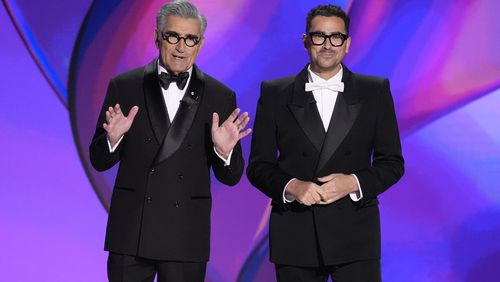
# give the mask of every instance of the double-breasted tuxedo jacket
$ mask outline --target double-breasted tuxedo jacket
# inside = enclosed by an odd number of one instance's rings
[[[255,120],[251,151],[247,175],[252,184],[272,199],[269,236],[271,261],[281,264],[304,266],[330,265],[365,259],[376,259],[380,257],[380,228],[377,196],[399,180],[404,173],[404,166],[397,123],[388,80],[352,73],[344,65],[343,72],[344,92],[338,95],[328,130],[325,132],[312,92],[305,92],[305,84],[308,80],[307,66],[296,76],[263,82]],[[308,207],[295,202],[283,203],[283,189],[292,178],[316,182],[318,178],[333,173],[356,174],[364,196],[361,201],[355,203],[347,196],[329,205],[315,205]]]
[[[153,259],[181,261],[203,262],[209,260],[211,195],[210,186],[210,168],[212,168],[217,179],[227,185],[235,185],[242,175],[244,163],[239,142],[233,151],[229,166],[224,166],[224,162],[215,154],[211,137],[212,112],[217,112],[223,122],[236,107],[236,101],[234,92],[193,65],[192,77],[173,121],[169,121],[165,104],[159,82],[156,59],[146,66],[129,71],[116,77],[110,81],[105,99],[90,148],[90,159],[95,169],[102,171],[110,168],[119,162],[119,167],[112,196],[106,234],[105,247],[107,251]],[[118,102],[126,115],[135,104],[140,108],[130,129],[114,152],[110,153],[108,146],[106,133],[102,126],[105,121],[105,110]]]

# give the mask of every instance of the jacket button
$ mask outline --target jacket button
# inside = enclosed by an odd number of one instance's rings
[[[151,143],[152,139],[151,141],[151,138],[146,138],[145,141],[145,143]]]
[[[192,150],[192,146],[190,145],[188,145],[187,148],[188,150]]]
[[[155,168],[151,168],[149,171],[149,174],[153,174],[157,171],[156,170]]]
[[[182,180],[184,176],[181,174],[179,174],[178,177],[179,180]]]
[[[177,208],[181,207],[180,206],[180,202],[179,201],[175,201],[174,206]]]
[[[146,201],[149,205],[152,201],[152,197],[151,196],[147,196],[146,199]]]

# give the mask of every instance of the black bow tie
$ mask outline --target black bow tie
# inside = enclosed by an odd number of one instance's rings
[[[170,83],[175,82],[178,88],[182,90],[183,90],[186,85],[187,81],[189,77],[189,73],[187,72],[180,73],[179,75],[176,75],[164,72],[161,72],[160,76],[159,77],[161,86],[166,90],[169,88]]]

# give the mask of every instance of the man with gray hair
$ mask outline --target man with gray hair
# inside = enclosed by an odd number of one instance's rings
[[[244,130],[249,121],[248,113],[239,114],[236,104],[235,93],[217,80],[202,72],[194,63],[203,44],[206,19],[193,4],[185,1],[173,1],[162,6],[157,15],[157,27],[155,33],[155,43],[160,56],[147,65],[121,74],[110,81],[95,133],[90,146],[90,159],[95,169],[101,171],[109,169],[119,162],[119,166],[111,201],[104,249],[109,251],[108,264],[108,281],[154,281],[156,274],[159,281],[203,281],[209,256],[211,196],[210,187],[210,167],[219,181],[230,186],[237,184],[241,177],[244,165],[239,140],[250,133],[251,129]],[[225,121],[219,126],[219,119]]]

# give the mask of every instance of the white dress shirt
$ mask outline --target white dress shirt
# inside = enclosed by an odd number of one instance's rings
[[[339,92],[328,89],[321,89],[312,91],[314,96],[320,117],[322,121],[325,132],[327,131],[330,123],[334,108]],[[316,83],[341,83],[342,81],[343,71],[342,66],[339,72],[328,80],[323,79],[311,71],[310,67],[309,65],[308,70],[309,81]],[[356,175],[352,174],[355,178],[358,186],[358,191],[356,192],[349,193],[350,198],[355,202],[361,200],[363,196],[359,181]],[[286,184],[283,193],[283,202],[292,202],[295,200],[293,196],[289,195],[285,195],[286,189],[290,183],[297,178],[293,178]]]

